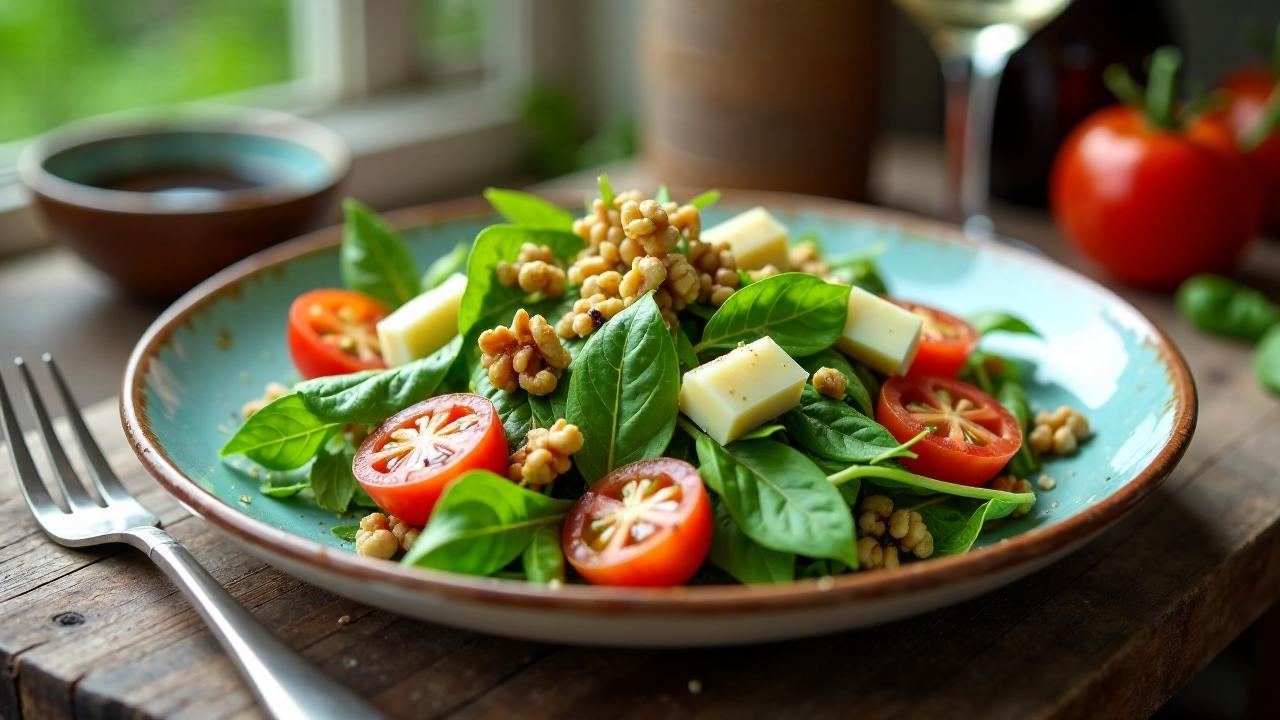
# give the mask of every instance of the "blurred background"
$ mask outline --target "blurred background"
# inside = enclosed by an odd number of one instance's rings
[[[110,114],[126,117],[181,103],[248,106],[295,112],[333,130],[352,151],[351,173],[342,191],[382,210],[473,193],[484,186],[580,182],[604,168],[622,177],[643,162],[650,174],[676,184],[783,189],[844,197],[942,215],[944,92],[938,60],[921,30],[888,0],[796,0],[784,6],[763,0],[701,0],[689,3],[628,0],[0,0],[0,345],[0,355],[51,348],[80,380],[82,401],[113,397],[129,348],[164,305],[134,298],[52,242],[15,170],[20,151],[31,139],[69,122]],[[1006,232],[1016,235],[1020,213],[1043,223],[1046,179],[1056,149],[1072,126],[1113,99],[1100,82],[1102,67],[1117,61],[1139,74],[1144,58],[1160,44],[1177,44],[1186,53],[1186,89],[1211,86],[1233,69],[1256,61],[1280,21],[1277,0],[1077,0],[1012,57],[996,105],[991,187]],[[1247,635],[1162,711],[1164,717],[1240,717],[1246,712],[1251,637]],[[816,32],[804,19],[827,17]]]

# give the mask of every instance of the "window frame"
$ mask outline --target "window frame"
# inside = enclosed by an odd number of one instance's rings
[[[488,17],[503,17],[487,33],[482,69],[462,82],[432,83],[418,55],[416,0],[292,0],[292,43],[298,78],[288,82],[195,101],[190,105],[241,105],[289,111],[317,121],[335,130],[351,146],[353,166],[344,191],[378,207],[391,207],[456,193],[492,179],[518,173],[525,139],[519,120],[519,92],[535,77],[563,75],[566,51],[538,38],[539,29],[567,26],[574,0],[488,0]],[[28,194],[11,167],[26,140],[0,144],[0,257],[50,242],[35,217]],[[146,114],[155,108],[141,108],[112,114],[122,118]]]

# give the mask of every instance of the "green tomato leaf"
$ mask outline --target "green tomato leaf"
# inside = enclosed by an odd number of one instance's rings
[[[589,484],[616,468],[634,461],[659,456],[670,440],[676,420],[679,372],[674,343],[650,294],[636,302],[607,322],[590,337],[573,362],[568,395],[567,415],[582,431],[585,444],[573,459]]]
[[[563,582],[565,578],[565,560],[561,547],[561,533],[559,524],[546,524],[536,529],[529,544],[522,553],[522,565],[526,579],[530,582],[546,584],[555,581]]]
[[[522,192],[491,187],[484,191],[484,196],[494,208],[499,213],[509,222],[515,225],[571,231],[574,217],[567,211],[537,196]]]
[[[865,415],[872,415],[875,411],[872,393],[864,381],[863,377],[854,368],[853,364],[841,353],[833,349],[828,348],[796,360],[811,376],[822,367],[830,367],[842,373],[847,381],[845,399]],[[873,394],[878,397],[878,386]]]
[[[752,540],[738,527],[722,500],[714,503],[714,526],[709,558],[712,563],[740,582],[746,584],[755,584],[789,582],[794,579],[796,560],[794,554],[767,549]]]
[[[449,277],[456,273],[465,272],[467,259],[470,251],[470,243],[460,242],[450,251],[434,261],[428,268],[421,281],[421,288],[423,292],[437,287]]]
[[[419,284],[420,272],[403,238],[373,210],[353,199],[347,199],[344,203],[345,220],[340,255],[340,265],[343,281],[347,287],[374,297],[394,309],[419,294],[421,289]]]
[[[549,246],[556,255],[563,259],[571,257],[584,247],[584,240],[566,230],[531,228],[513,225],[495,225],[482,230],[476,238],[467,265],[467,285],[458,311],[459,335],[466,337],[481,318],[502,318],[507,324],[518,308],[526,306],[529,296],[518,288],[506,288],[497,281],[495,270],[501,261],[515,262],[521,245],[526,242]]]
[[[700,210],[704,209],[718,202],[721,196],[720,190],[710,189],[701,193],[690,200],[688,204]]]
[[[310,484],[317,505],[325,510],[336,513],[345,512],[350,505],[359,486],[353,474],[354,448],[345,445],[335,451],[321,450],[311,467]]]
[[[521,487],[488,471],[467,472],[448,486],[433,510],[430,520],[411,549],[401,561],[403,565],[424,567],[458,573],[486,576],[497,572],[522,554],[541,526],[558,526],[572,505],[571,501],[554,499]]]
[[[340,423],[327,422],[309,411],[298,393],[291,393],[275,400],[251,416],[237,431],[220,451],[222,457],[242,455],[271,470],[289,470],[301,467],[313,458],[329,436],[339,427]]]
[[[1270,392],[1280,394],[1280,326],[1271,329],[1264,335],[1255,350],[1254,361],[1255,374],[1261,384]]]
[[[1262,293],[1221,276],[1213,275],[1197,275],[1185,281],[1179,288],[1176,295],[1176,304],[1182,315],[1201,331],[1244,340],[1258,340],[1271,328],[1280,323],[1280,307],[1268,300]]]
[[[852,516],[845,501],[819,468],[803,454],[789,446],[769,440],[739,441],[723,447],[700,431],[690,430],[694,435],[703,479],[721,498],[736,524],[750,538],[768,549],[810,557],[835,559],[856,567]]]
[[[845,327],[850,286],[827,283],[812,275],[801,273],[785,273],[761,280],[737,291],[717,310],[707,323],[701,341],[695,348],[698,353],[715,348],[731,349],[741,342],[750,342],[768,335],[792,357],[802,357],[830,347]]]
[[[1013,315],[1002,312],[984,312],[968,317],[969,321],[981,336],[996,332],[1001,332],[1041,336],[1038,332],[1023,320]]]
[[[297,386],[297,392],[310,412],[325,421],[339,423],[379,424],[395,413],[432,396],[459,354],[461,339],[456,337],[451,342],[431,355],[392,369],[360,372],[345,375],[322,377],[303,382]]]
[[[330,532],[336,537],[344,542],[354,543],[357,535],[360,529],[360,525],[358,524],[347,524],[334,526],[330,528]]]
[[[867,463],[886,460],[893,457],[914,457],[889,431],[869,417],[857,411],[846,403],[828,398],[806,384],[799,405],[785,413],[781,419],[794,443],[802,449],[826,459],[848,463]]]

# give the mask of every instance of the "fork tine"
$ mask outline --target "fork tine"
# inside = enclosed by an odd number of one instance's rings
[[[14,363],[18,366],[28,391],[28,397],[38,423],[41,435],[57,480],[67,504],[72,511],[89,509],[99,507],[98,503],[90,496],[78,478],[55,432],[37,386],[26,364],[21,358],[17,358]]]
[[[18,422],[3,379],[0,376],[0,413],[4,435],[12,464],[18,477],[23,494],[38,520],[42,514],[64,512],[54,501],[40,478]]]
[[[72,427],[78,442],[86,456],[88,470],[100,494],[109,502],[133,498],[128,490],[123,486],[103,455],[100,447],[87,427],[69,387],[50,353],[43,353],[42,359],[51,373],[63,404],[66,415]]]

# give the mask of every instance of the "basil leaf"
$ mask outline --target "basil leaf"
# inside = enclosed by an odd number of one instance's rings
[[[521,555],[540,526],[558,524],[573,504],[567,500],[558,500],[523,488],[488,471],[479,470],[468,472],[447,486],[415,544],[401,561],[403,565],[424,567],[459,573],[487,576],[501,569]]]
[[[937,494],[983,500],[996,500],[1016,506],[1033,504],[1036,500],[1034,492],[1018,493],[1006,492],[983,487],[972,487],[930,478],[888,465],[854,465],[826,476],[828,480],[837,486],[856,479],[869,481],[879,487],[917,494]]]
[[[455,337],[451,342],[431,355],[392,369],[360,372],[345,375],[322,377],[303,382],[297,386],[297,393],[310,411],[323,420],[338,423],[380,424],[388,417],[411,405],[431,397],[449,370],[460,350],[462,339]]]
[[[360,529],[360,525],[358,524],[347,524],[334,526],[330,528],[330,532],[339,539],[345,542],[354,543],[357,535]]]
[[[612,187],[607,174],[602,174],[597,177],[599,196],[605,206],[610,207],[613,205],[616,195]]]
[[[429,266],[420,283],[422,291],[430,290],[438,286],[453,274],[465,271],[466,264],[470,249],[470,243],[460,242],[450,251],[436,260]]]
[[[785,273],[761,280],[737,291],[715,312],[706,325],[701,341],[695,348],[699,353],[712,348],[733,348],[740,342],[750,342],[768,335],[792,357],[802,357],[830,347],[844,328],[850,290],[848,286],[828,283],[812,275],[801,273]]]
[[[721,197],[720,191],[715,189],[710,189],[701,193],[690,200],[688,204],[700,210],[710,206],[718,202]]]
[[[678,360],[680,367],[684,370],[691,369],[698,366],[699,362],[696,354],[694,351],[693,345],[683,327],[678,325],[675,330],[674,340]]]
[[[300,467],[312,459],[325,441],[340,424],[323,420],[308,410],[299,394],[293,393],[276,399],[248,418],[221,450],[220,457],[243,455],[271,470],[288,470]]]
[[[877,295],[886,295],[888,291],[887,285],[879,271],[878,267],[872,258],[864,256],[854,257],[829,261],[829,276],[842,283],[855,286]]]
[[[1032,415],[1029,400],[1023,387],[1015,381],[1005,380],[998,386],[995,398],[1016,418],[1025,439],[1031,428]],[[1039,470],[1039,463],[1032,452],[1028,443],[1024,441],[1008,465],[1009,471],[1017,477],[1027,477]]]
[[[665,204],[671,201],[669,189],[665,183],[659,184],[659,186],[654,196],[655,201],[661,204]]]
[[[1246,340],[1258,340],[1272,327],[1280,323],[1280,307],[1268,300],[1262,293],[1221,276],[1204,274],[1193,276],[1180,286],[1176,295],[1176,305],[1182,315],[1201,331]]]
[[[467,265],[467,284],[458,312],[459,334],[465,337],[482,317],[503,318],[507,324],[517,309],[526,305],[529,296],[517,287],[507,289],[496,280],[495,269],[501,261],[515,262],[522,244],[528,242],[537,245],[548,245],[559,258],[569,258],[584,247],[584,241],[573,233],[562,230],[531,228],[512,225],[493,225],[481,231],[475,240]]]
[[[1280,394],[1280,325],[1268,331],[1257,345],[1254,357],[1254,368],[1256,377],[1263,387],[1272,392]]]
[[[568,395],[567,414],[582,431],[585,446],[573,457],[587,482],[592,482],[614,469],[637,460],[659,456],[670,440],[676,420],[679,372],[675,349],[653,297],[649,295],[634,303],[613,318],[592,335],[573,362]]]
[[[343,281],[347,287],[374,297],[394,309],[419,294],[421,288],[419,284],[420,273],[402,237],[373,210],[353,199],[347,199],[344,203],[345,220],[340,253],[340,265]]]
[[[785,431],[785,427],[779,424],[768,424],[759,427],[740,436],[737,440],[744,440],[761,439],[769,437],[779,432]]]
[[[850,463],[861,463],[904,456],[915,457],[909,451],[898,449],[901,445],[887,429],[843,402],[827,398],[806,384],[799,405],[783,414],[781,419],[795,445],[823,458]]]
[[[970,550],[981,532],[986,522],[1009,515],[1017,508],[1017,504],[993,499],[984,501],[951,497],[923,502],[913,509],[920,513],[934,540],[934,556],[941,556],[962,554]]]
[[[490,187],[484,191],[484,198],[511,224],[571,231],[573,223],[573,217],[569,212],[539,197],[523,192]]]
[[[812,557],[836,559],[856,567],[852,516],[845,501],[819,468],[796,449],[770,440],[739,441],[723,447],[700,431],[691,430],[694,434],[703,480],[719,495],[739,528],[751,539],[769,549]]]
[[[745,535],[738,527],[722,501],[716,501],[714,505],[714,525],[709,560],[742,584],[755,584],[789,582],[795,578],[795,555],[768,549],[758,544]]]
[[[347,510],[359,486],[353,475],[352,466],[354,458],[354,448],[345,446],[333,452],[322,450],[317,456],[311,468],[310,483],[317,506],[330,512],[341,513]]]
[[[829,367],[838,371],[845,376],[847,383],[845,399],[866,415],[872,415],[875,411],[871,393],[848,359],[838,351],[829,348],[802,358],[797,358],[797,362],[812,376],[820,368]]]
[[[289,472],[277,473],[269,472],[259,485],[259,492],[267,496],[281,499],[291,497],[310,486],[309,472],[305,473],[301,471],[287,471]]]
[[[1040,336],[1040,333],[1023,320],[1013,315],[1002,312],[984,312],[968,317],[969,321],[981,336],[996,332],[1002,332]]]
[[[492,385],[484,368],[477,366],[473,378],[474,392],[487,398],[493,403],[503,424],[503,428],[509,448],[513,450],[524,445],[529,430],[536,426],[531,405],[531,396],[523,390],[519,390],[515,393],[509,393]]]
[[[522,553],[522,565],[526,579],[530,582],[543,584],[555,581],[563,582],[565,577],[565,560],[561,547],[561,533],[559,524],[549,524],[538,527],[535,531],[529,544]]]

